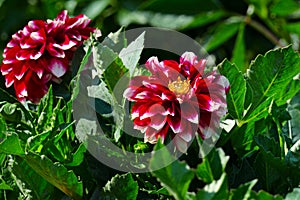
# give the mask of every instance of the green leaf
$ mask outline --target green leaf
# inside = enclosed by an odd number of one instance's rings
[[[85,143],[81,143],[78,148],[74,153],[72,157],[72,162],[70,163],[65,164],[68,166],[78,166],[83,162],[84,158],[84,153],[86,152],[86,148],[84,144]]]
[[[284,198],[279,195],[272,195],[266,192],[261,190],[261,192],[260,190],[257,194],[256,192],[252,191],[250,198],[250,199],[261,200],[284,200],[282,199]]]
[[[288,88],[290,89],[287,91],[283,90],[278,92],[280,92],[280,94],[278,96],[282,97],[276,101],[278,105],[282,105],[289,101],[291,98],[291,97],[295,96],[296,92],[295,94],[296,91],[300,91],[300,81],[299,77],[294,77],[292,81],[291,81],[287,87]]]
[[[5,121],[1,115],[0,116],[0,137],[1,139],[3,135],[5,135],[7,129],[7,125]]]
[[[254,143],[253,141],[254,137],[253,137],[256,132],[255,131],[255,122],[251,121],[246,124],[244,124],[239,128],[240,127],[236,127],[234,132],[231,133],[231,143],[237,154],[241,157],[246,157],[248,153],[249,154],[250,154],[258,150],[258,148]]]
[[[18,104],[14,103],[11,103],[7,102],[0,108],[0,112],[4,118],[8,121],[13,122],[20,122],[22,118],[22,113],[20,109]]]
[[[290,123],[288,123],[289,128],[288,126],[290,132],[289,135],[291,135],[293,139],[293,143],[296,143],[299,139],[300,141],[300,124],[298,123],[300,120],[300,92],[298,92],[298,93],[291,101],[288,106],[288,111],[291,117]]]
[[[103,189],[104,189],[104,196],[108,196],[114,199],[121,199],[128,200],[137,199],[138,191],[138,186],[137,182],[133,179],[131,174],[127,173],[127,174],[120,175],[118,174],[113,177],[105,186]]]
[[[219,180],[225,169],[227,161],[229,160],[229,156],[225,156],[225,154],[222,149],[218,148],[220,149],[212,149],[210,153],[206,156],[203,159],[202,163],[197,166],[196,174],[198,178],[206,183],[210,183],[215,180]]]
[[[49,183],[42,177],[33,170],[24,160],[20,158],[16,158],[16,161],[13,166],[12,171],[16,176],[24,182],[25,182],[27,187],[33,192],[33,196],[37,199],[49,199],[53,198],[54,192],[54,186]]]
[[[0,184],[0,190],[13,190],[13,189],[10,185],[6,184],[4,180],[1,178],[0,179],[1,183]]]
[[[259,120],[269,115],[270,107],[272,107],[273,98],[271,97],[269,97],[260,104],[258,106],[254,107],[253,106],[253,110],[247,112],[247,113],[244,117],[244,118],[238,123],[243,124],[251,122],[254,122]]]
[[[123,48],[119,54],[119,56],[121,59],[124,65],[129,71],[131,78],[137,65],[141,55],[142,51],[144,47],[144,42],[145,32],[144,32],[133,41],[125,48]]]
[[[114,88],[115,86],[122,77],[125,76],[127,71],[128,71],[123,64],[120,58],[118,56],[105,70],[103,75],[104,77],[104,79],[107,85],[110,90],[110,91],[114,91]],[[104,57],[103,59],[105,59]]]
[[[265,100],[268,98],[272,98],[278,106],[282,105],[280,100],[284,94],[286,99],[292,98],[298,91],[288,91],[295,88],[289,87],[295,76],[299,73],[300,69],[300,58],[298,54],[290,47],[280,49],[272,50],[268,52],[263,56],[259,55],[251,64],[247,74],[249,84],[252,89],[253,93],[253,103],[250,110],[250,113]],[[288,97],[286,96],[288,93]]]
[[[239,67],[237,68],[241,70],[239,71],[245,72],[245,57],[246,51],[244,35],[245,29],[245,24],[243,23],[241,23],[239,29],[235,44],[234,46],[232,59],[231,61],[237,66]]]
[[[0,102],[1,102],[17,103],[18,102],[17,99],[12,96],[7,92],[3,89],[1,87],[0,89]]]
[[[275,157],[280,157],[281,153],[281,151],[279,143],[275,141],[275,139],[262,134],[257,134],[259,135],[254,136],[254,139],[256,143],[257,143],[260,148],[264,149],[265,152],[271,152],[274,156]]]
[[[231,198],[229,199],[234,200],[248,200],[250,196],[251,192],[251,190],[255,184],[256,184],[257,180],[253,180],[249,182],[241,185],[236,189],[235,188],[232,192],[231,190]]]
[[[195,16],[193,20],[188,24],[184,26],[185,25],[182,25],[182,29],[190,29],[198,27],[201,27],[213,22],[220,20],[222,18],[228,14],[222,10],[217,10],[215,11],[203,12]]]
[[[54,125],[52,122],[55,121],[55,117],[54,119],[53,116],[54,110],[53,112],[54,106],[53,99],[54,99],[53,95],[52,86],[50,86],[50,87],[47,94],[42,98],[39,104],[37,114],[38,114],[37,127],[37,132],[43,132],[43,130],[52,129]]]
[[[293,0],[279,0],[274,2],[277,2],[271,6],[270,10],[272,14],[275,14],[279,16],[285,16],[290,15],[294,12],[298,10],[300,10],[299,7],[299,2],[297,2]]]
[[[102,45],[107,47],[115,52],[120,52],[123,48],[127,46],[127,40],[125,36],[125,33],[124,28],[120,28],[117,32],[113,33],[109,33],[107,37],[103,40]]]
[[[211,183],[204,186],[204,188],[198,191],[196,197],[196,199],[203,200],[215,200],[224,199],[228,199],[227,178],[225,172],[220,178],[219,180],[215,180]]]
[[[300,199],[300,188],[294,188],[292,192],[291,192],[286,195],[285,200],[293,200]]]
[[[187,191],[192,180],[194,176],[194,172],[190,170],[188,165],[186,163],[177,161],[172,162],[172,157],[170,153],[159,140],[155,147],[155,151],[150,161],[150,170],[157,170],[152,172],[154,176],[156,176],[161,183],[169,192],[171,194],[178,200],[182,200],[186,198]],[[167,167],[159,169],[162,164]]]
[[[231,18],[222,23],[217,26],[214,31],[207,43],[204,45],[204,49],[208,52],[210,52],[214,50],[228,40],[238,32],[241,20],[242,19],[233,18]]]
[[[21,145],[20,140],[17,134],[16,133],[12,133],[12,134],[6,136],[6,137],[0,144],[0,153],[10,154],[23,156],[25,153]]]
[[[254,10],[256,14],[260,17],[264,19],[268,18],[269,10],[269,5],[271,0],[249,0],[249,3],[253,4],[255,8]]]
[[[191,16],[185,15],[165,14],[148,11],[134,11],[134,12],[122,9],[118,14],[117,18],[119,22],[122,26],[127,26],[132,23],[139,24],[143,25],[148,24],[152,26],[178,30],[181,29],[189,24],[193,21],[193,17]]]
[[[294,167],[287,165],[285,161],[273,156],[271,152],[266,152],[263,150],[261,150],[256,157],[253,165],[257,175],[258,179],[258,183],[262,189],[272,193],[284,193],[291,187],[295,187],[299,184],[300,178],[300,170]]]
[[[224,75],[229,80],[230,84],[230,89],[228,94],[227,95],[227,101],[228,111],[231,116],[235,119],[239,119],[239,120],[243,118],[244,107],[246,91],[246,82],[241,72],[236,66],[236,65],[230,63],[229,61],[225,60],[218,67],[220,73]]]
[[[82,182],[79,182],[76,175],[75,175],[73,171],[68,171],[64,166],[59,163],[53,163],[50,159],[43,155],[42,156],[32,153],[28,152],[30,153],[26,154],[25,159],[28,165],[37,173],[50,183],[75,200],[77,199],[81,199],[83,194],[83,187]]]
[[[300,22],[293,22],[295,23],[290,23],[283,26],[283,28],[290,32],[295,33],[299,35],[300,35]]]
[[[300,140],[298,140],[291,148],[286,155],[285,160],[288,165],[293,166],[299,169],[300,171]]]
[[[82,13],[86,15],[91,19],[93,20],[94,19],[100,14],[103,12],[106,7],[110,4],[110,0],[97,0],[99,1],[94,1],[90,3],[83,9]]]
[[[137,7],[140,9],[147,10],[151,10],[158,11],[166,13],[172,13],[176,14],[180,13],[187,14],[197,14],[200,12],[210,11],[213,10],[220,9],[221,5],[217,2],[213,1],[202,1],[186,0],[183,5],[181,0],[163,1],[152,0],[150,1],[145,1]]]

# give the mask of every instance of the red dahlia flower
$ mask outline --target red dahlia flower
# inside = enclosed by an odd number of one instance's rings
[[[144,138],[145,142],[156,143],[160,136],[163,142],[169,133],[178,150],[182,152],[186,152],[189,142],[191,142],[197,132],[203,139],[209,137],[216,132],[220,122],[220,118],[227,113],[226,92],[229,88],[229,82],[225,77],[220,75],[215,71],[204,73],[204,69],[207,61],[203,59],[198,60],[196,55],[190,52],[185,52],[180,59],[180,64],[172,60],[165,60],[160,63],[156,57],[151,57],[146,63],[146,68],[153,74],[150,76],[138,76],[133,78],[130,82],[129,87],[125,90],[124,95],[129,101],[133,101],[132,112],[132,117],[134,121],[134,128],[140,130],[145,133]]]
[[[90,33],[95,31],[95,28],[87,27],[91,20],[83,15],[79,15],[71,19],[67,14],[67,11],[63,11],[53,20],[48,20],[47,22],[40,20],[35,20],[31,21],[21,30],[14,34],[4,50],[3,56],[4,58],[1,67],[1,71],[5,78],[6,87],[10,87],[13,83],[17,98],[21,101],[28,99],[36,104],[47,92],[51,80],[52,81],[59,83],[61,79],[60,79],[67,71],[74,52],[83,42],[83,41],[89,37]]]

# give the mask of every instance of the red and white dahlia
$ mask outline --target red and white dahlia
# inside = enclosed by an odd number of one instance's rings
[[[36,103],[47,93],[49,85],[51,81],[60,82],[62,76],[66,73],[69,68],[74,51],[89,37],[90,33],[95,31],[95,29],[88,26],[91,20],[83,15],[79,15],[71,19],[67,14],[67,11],[63,11],[53,20],[44,21],[40,20],[35,20],[31,21],[21,30],[14,34],[4,50],[3,57],[3,62],[0,68],[2,73],[5,77],[5,82],[7,88],[14,84],[15,94],[20,101],[29,100]]]
[[[134,102],[132,109],[132,117],[134,121],[134,128],[140,130],[145,134],[144,138],[145,142],[156,143],[159,137],[164,141],[167,136],[171,137],[177,149],[182,152],[186,152],[188,145],[197,133],[203,138],[207,138],[216,132],[219,126],[221,117],[227,113],[226,93],[229,89],[229,81],[215,71],[204,73],[206,60],[202,59],[198,60],[197,56],[191,52],[186,52],[180,57],[180,64],[173,60],[166,60],[159,62],[157,57],[151,57],[146,63],[146,68],[151,72],[152,76],[136,76],[130,82],[129,87],[125,90],[124,95],[128,100]]]

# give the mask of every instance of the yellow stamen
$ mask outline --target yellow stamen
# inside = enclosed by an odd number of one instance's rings
[[[179,76],[178,75],[177,81],[170,82],[168,85],[168,88],[177,95],[181,95],[185,94],[189,91],[190,87],[190,82],[189,77],[187,80],[183,80],[183,82]]]

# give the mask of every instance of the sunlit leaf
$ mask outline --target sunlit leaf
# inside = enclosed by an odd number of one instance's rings
[[[47,199],[54,198],[55,193],[54,192],[54,186],[49,183],[42,177],[31,168],[23,159],[17,158],[17,162],[13,166],[12,170],[17,177],[25,182],[27,185],[32,191],[33,192],[33,196],[37,199]]]
[[[132,76],[137,65],[139,61],[142,51],[144,47],[144,42],[145,32],[144,32],[133,41],[125,48],[123,48],[119,54],[119,56],[121,59],[125,67],[129,70],[130,76]]]
[[[209,154],[204,157],[202,163],[197,166],[196,174],[198,178],[206,183],[210,183],[215,180],[219,180],[224,172],[226,165],[226,164],[229,159],[222,150],[223,149],[212,149]]]
[[[280,16],[284,16],[289,15],[298,10],[300,10],[299,7],[299,2],[298,2],[294,0],[279,0],[277,1],[273,1],[277,3],[275,3],[271,6],[270,10],[272,14],[275,14]]]
[[[183,25],[183,29],[190,29],[198,27],[201,27],[213,22],[215,22],[219,20],[228,14],[222,10],[218,10],[214,11],[204,12],[194,16],[193,20],[188,24],[184,26]]]
[[[86,145],[85,147],[84,143],[81,143],[78,148],[74,153],[72,156],[72,162],[70,163],[65,164],[68,166],[77,166],[81,164],[83,162],[84,158],[84,154],[86,151]]]
[[[294,23],[290,23],[283,26],[283,28],[290,32],[295,33],[299,35],[300,35],[300,22],[296,22]]]
[[[186,163],[177,161],[177,160],[169,164],[172,159],[172,155],[169,152],[159,141],[155,147],[155,151],[151,159],[150,164],[150,170],[159,169],[152,172],[154,176],[156,176],[163,186],[166,187],[170,194],[171,194],[178,200],[182,200],[186,198],[187,191],[190,183],[194,176],[194,172],[190,170],[188,165]],[[158,169],[164,161],[166,163],[166,167]],[[158,154],[157,150],[160,150]]]
[[[6,137],[2,142],[1,140],[0,147],[0,153],[11,154],[23,156],[25,153],[21,145],[20,140],[17,134],[15,133],[11,133],[11,134],[6,136]]]
[[[110,0],[97,0],[99,1],[94,1],[90,3],[83,9],[82,13],[86,15],[91,19],[93,20],[95,18],[102,13],[105,8],[110,4]]]
[[[197,192],[196,199],[215,200],[224,199],[228,199],[228,193],[227,178],[225,173],[219,178],[221,179],[216,180],[209,184],[205,185],[203,189],[202,189]]]
[[[231,198],[229,199],[234,200],[248,200],[250,196],[251,192],[251,190],[255,184],[256,184],[257,180],[253,180],[249,182],[241,185],[236,189],[235,188],[232,192],[231,190]]]
[[[127,173],[128,174],[118,175],[118,174],[111,179],[105,186],[103,189],[104,189],[104,195],[102,196],[108,196],[109,198],[116,199],[120,199],[129,200],[136,199],[138,194],[138,186],[137,182],[133,179],[131,174]]]
[[[290,88],[289,85],[293,80],[294,77],[299,73],[300,69],[300,58],[298,54],[290,47],[268,51],[264,56],[260,55],[251,63],[249,71],[247,73],[249,85],[251,86],[253,93],[253,104],[251,110],[253,110],[264,101],[267,97],[274,99],[278,106],[281,105],[279,100],[282,98],[281,95],[285,95],[285,98],[292,98],[298,91],[288,91],[296,88]],[[287,93],[290,96],[286,97]]]
[[[125,47],[127,46],[127,40],[125,36],[125,33],[124,28],[120,28],[118,31],[111,33],[108,34],[105,38],[101,44],[113,50],[113,51],[118,53],[119,52]]]
[[[243,118],[246,89],[246,82],[241,71],[235,66],[237,65],[232,64],[226,60],[225,61],[221,63],[218,67],[220,73],[224,75],[229,80],[230,84],[230,89],[228,94],[227,95],[227,101],[229,114],[235,119],[241,119]]]
[[[245,24],[243,23],[241,23],[239,29],[239,30],[235,43],[233,51],[233,55],[231,61],[237,66],[240,71],[245,72],[245,63],[246,51],[244,35],[245,29]]]
[[[279,195],[272,195],[266,192],[261,190],[262,191],[260,191],[257,193],[256,194],[253,190],[250,197],[250,199],[261,200],[283,200],[283,197]]]
[[[238,32],[241,20],[239,19],[228,19],[228,20],[221,23],[217,26],[215,27],[214,31],[211,35],[211,36],[207,42],[204,46],[205,50],[208,52],[210,52],[214,50],[232,37]]]
[[[56,187],[69,196],[76,200],[77,199],[81,199],[83,194],[83,187],[82,182],[79,181],[77,177],[74,173],[73,171],[68,171],[64,166],[59,163],[54,163],[50,159],[43,155],[42,156],[35,154],[31,153],[27,153],[29,154],[26,154],[25,159],[28,165],[37,173],[50,183]]]
[[[285,200],[293,200],[300,199],[300,188],[294,188],[292,192],[291,192],[286,195]]]
[[[9,185],[7,183],[6,184],[4,180],[0,179],[1,183],[0,184],[0,190],[13,190],[13,188]]]

